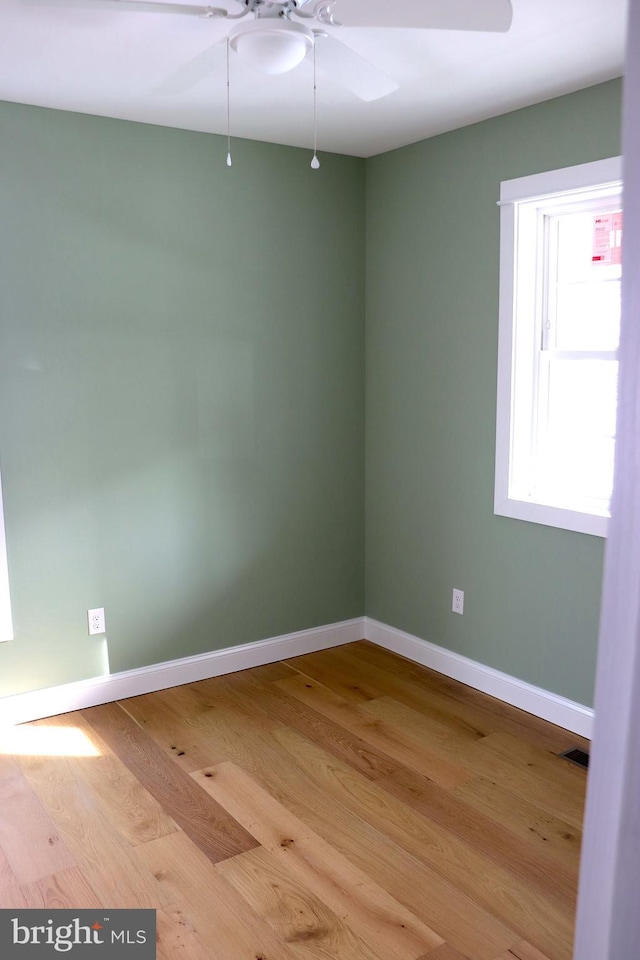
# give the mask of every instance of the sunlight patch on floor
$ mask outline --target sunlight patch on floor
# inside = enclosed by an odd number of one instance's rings
[[[0,755],[71,757],[96,757],[101,755],[101,751],[97,748],[86,733],[79,728],[68,726],[42,726],[21,725],[17,726],[0,728]]]

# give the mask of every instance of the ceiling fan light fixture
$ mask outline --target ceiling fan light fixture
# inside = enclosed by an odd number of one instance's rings
[[[229,35],[229,41],[233,50],[251,66],[258,71],[270,75],[284,74],[299,65],[314,44],[313,32],[304,26],[283,19],[259,18],[254,21],[238,25]]]

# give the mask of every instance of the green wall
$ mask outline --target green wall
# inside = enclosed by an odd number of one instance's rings
[[[15,639],[0,646],[0,696],[102,674],[104,643],[87,635],[86,609],[105,606],[111,671],[119,671],[363,615],[364,611],[363,491],[364,435],[364,162],[325,154],[320,172],[311,172],[309,152],[242,141],[234,143],[234,168],[226,169],[223,138],[0,103],[0,449]]]
[[[310,171],[308,151],[236,141],[233,169],[225,168],[225,140],[200,134],[0,103],[3,142],[0,163],[0,452],[16,640],[0,645],[0,696],[93,676],[104,672],[104,643],[86,635],[86,608],[105,606],[110,669],[115,672],[366,614],[533,683],[589,704],[594,674],[603,543],[595,538],[492,516],[498,288],[498,193],[501,180],[619,153],[620,82],[615,81],[368,160],[324,155],[320,172]],[[450,613],[452,586],[465,589],[465,617]]]
[[[493,515],[499,236],[499,181],[619,154],[620,150],[620,81],[614,81],[376,157],[367,163],[367,217],[366,614],[524,680],[587,704],[592,700],[603,553],[603,540]],[[450,613],[452,587],[465,590],[465,616]]]

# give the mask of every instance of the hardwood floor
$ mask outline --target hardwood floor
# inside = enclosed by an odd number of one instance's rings
[[[570,960],[586,774],[556,755],[584,740],[363,641],[299,658],[25,725],[0,741],[0,907],[149,907],[157,909],[159,960]]]

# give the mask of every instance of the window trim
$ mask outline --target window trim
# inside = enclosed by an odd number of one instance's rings
[[[0,642],[10,641],[14,638],[10,595],[6,543],[1,479],[0,477]]]
[[[555,193],[571,194],[602,186],[612,186],[622,183],[622,157],[615,157],[502,182],[500,189],[500,277],[496,433],[494,514],[602,537],[607,535],[608,517],[522,500],[509,495],[509,487],[512,452],[513,410],[515,338],[516,215],[518,202],[544,199]]]

